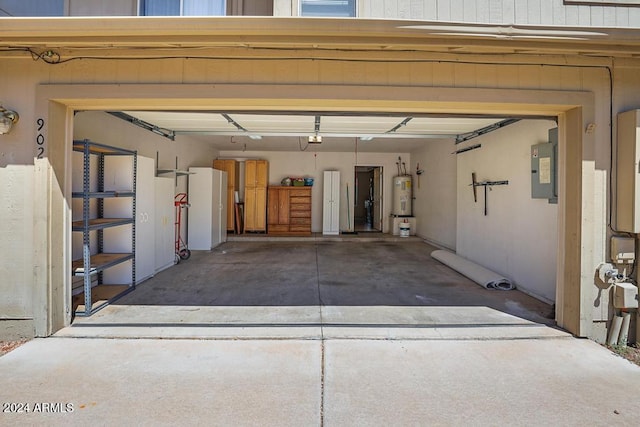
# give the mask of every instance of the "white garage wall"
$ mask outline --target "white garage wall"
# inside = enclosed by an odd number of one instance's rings
[[[218,151],[208,143],[185,136],[177,136],[175,142],[103,112],[95,111],[79,112],[74,117],[74,139],[89,139],[95,142],[127,149],[137,150],[139,156],[147,157],[155,160],[158,152],[158,169],[176,169],[176,155],[178,158],[178,169],[187,171],[189,167],[212,167],[212,161],[218,156]],[[175,193],[187,192],[188,181],[187,176],[180,176],[176,181]],[[182,233],[186,233],[186,221],[183,225]],[[78,239],[77,233],[73,233],[73,238]],[[74,255],[74,259],[78,257],[77,251]],[[78,242],[74,246],[78,248]],[[173,175],[163,175],[171,177]]]
[[[185,136],[177,136],[175,142],[103,112],[93,111],[77,113],[74,118],[74,139],[89,139],[95,142],[128,149],[138,150],[138,155],[156,159],[156,153],[159,153],[159,161],[156,167],[160,169],[175,169],[176,155],[178,158],[178,169],[186,170],[190,167],[212,167],[212,161],[218,156],[218,151],[208,143]],[[186,191],[187,177],[180,177],[178,181],[177,192]]]
[[[407,153],[359,153],[339,152],[334,153],[306,151],[290,152],[278,152],[256,151],[247,152],[229,151],[220,151],[220,158],[232,158],[242,161],[249,159],[265,159],[269,161],[269,185],[280,185],[281,180],[288,176],[302,176],[315,178],[315,182],[312,191],[312,232],[322,232],[322,200],[323,170],[337,170],[341,172],[340,230],[348,230],[347,219],[346,185],[349,184],[351,204],[353,203],[354,189],[354,166],[383,166],[383,231],[388,233],[388,218],[391,212],[392,177],[396,174],[396,163],[399,155],[409,165],[411,156]],[[350,207],[350,221],[353,228],[353,208]]]
[[[418,235],[440,246],[455,250],[456,237],[456,155],[452,154],[455,149],[453,140],[426,140],[423,148],[411,153],[411,170],[414,180],[414,214],[418,220],[416,226]],[[419,184],[416,172],[417,166],[425,172],[419,177]]]
[[[557,238],[557,205],[548,203],[547,199],[532,199],[530,187],[530,146],[548,141],[548,129],[556,126],[553,121],[523,121],[470,141],[464,145],[482,143],[482,148],[457,155],[457,219],[456,248],[458,254],[514,280],[519,289],[548,302],[555,301]],[[471,186],[471,172],[475,172],[478,181],[489,181],[509,180],[509,184],[505,186],[494,186],[488,193],[488,216],[483,215],[484,198],[483,187],[477,187],[478,202],[474,203]]]

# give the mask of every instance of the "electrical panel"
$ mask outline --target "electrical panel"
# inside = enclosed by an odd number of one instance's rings
[[[531,146],[531,198],[537,198],[548,199],[550,203],[557,203],[557,174],[556,165],[557,153],[558,131],[557,127],[549,130],[549,142]]]
[[[640,110],[632,110],[618,114],[617,139],[617,159],[615,167],[617,189],[615,197],[616,203],[616,229],[621,232],[640,233],[640,208],[637,204],[640,200],[638,193],[640,186],[640,171],[639,167],[640,151]]]
[[[633,264],[635,260],[635,239],[631,237],[611,236],[611,259],[613,263],[618,264]]]

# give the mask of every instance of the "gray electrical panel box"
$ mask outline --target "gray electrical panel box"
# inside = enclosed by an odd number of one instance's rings
[[[557,127],[549,130],[549,143],[538,144],[531,146],[531,198],[537,198],[548,199],[550,203],[557,203],[557,174],[556,165],[557,151],[558,131]]]

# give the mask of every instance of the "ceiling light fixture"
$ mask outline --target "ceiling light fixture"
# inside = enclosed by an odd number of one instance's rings
[[[358,139],[361,141],[369,141],[373,140],[374,137],[372,136],[362,136]]]
[[[0,105],[0,134],[6,134],[10,132],[14,124],[16,124],[19,120],[19,116],[16,111],[8,110]]]

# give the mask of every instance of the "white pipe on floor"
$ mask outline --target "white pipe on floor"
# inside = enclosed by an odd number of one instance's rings
[[[436,250],[430,253],[432,257],[437,260],[482,286],[488,289],[510,290],[515,289],[515,285],[508,279],[471,261],[451,252],[443,250]]]
[[[611,346],[617,345],[623,320],[622,316],[614,315],[612,320],[610,329],[609,334],[609,338],[606,343]]]
[[[627,346],[628,337],[630,325],[630,321],[631,315],[629,312],[623,312],[622,315],[623,318],[622,321],[621,329],[618,340],[618,345],[625,347]]]

